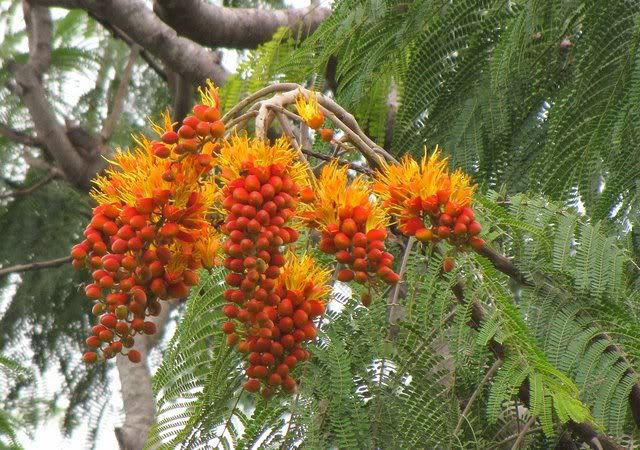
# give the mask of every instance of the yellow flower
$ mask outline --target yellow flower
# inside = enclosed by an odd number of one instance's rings
[[[441,191],[450,189],[450,179],[447,170],[447,158],[441,158],[441,151],[437,147],[429,157],[426,152],[419,164],[410,155],[405,155],[397,166],[384,163],[382,168],[376,175],[377,181],[374,185],[374,190],[380,197],[392,215],[400,217],[408,215],[408,211],[413,208],[421,209],[420,201],[428,199]]]
[[[198,90],[200,94],[202,104],[215,108],[219,108],[220,105],[218,88],[215,85],[211,80],[206,80],[206,88],[199,87]]]
[[[214,267],[220,264],[220,242],[219,237],[216,231],[213,227],[209,227],[208,234],[197,240],[194,246],[195,255],[199,260],[202,266],[207,269]]]
[[[334,161],[324,167],[315,188],[315,201],[307,206],[302,216],[309,224],[322,226],[324,228],[331,224],[340,224],[339,214],[341,210],[347,210],[351,213],[355,207],[360,207],[360,213],[367,213],[366,230],[386,227],[389,219],[381,205],[372,201],[371,196],[372,185],[362,176],[356,176],[354,180],[349,183],[347,166],[340,166]]]
[[[157,123],[151,120],[150,121],[151,126],[153,130],[160,138],[163,134],[168,131],[173,131],[174,127],[177,123],[172,122],[169,110],[166,110],[161,114],[162,124]]]
[[[297,290],[303,292],[308,300],[314,299],[319,300],[327,296],[332,289],[328,284],[330,279],[331,271],[320,267],[313,257],[307,254],[299,257],[290,251],[285,256],[285,264],[282,270],[279,280],[289,290]]]
[[[307,100],[301,92],[296,101],[296,108],[298,113],[309,127],[313,129],[317,129],[321,127],[324,121],[324,116],[319,107],[317,100],[316,93],[311,91]]]
[[[464,207],[469,206],[476,188],[476,185],[472,185],[469,177],[461,171],[459,169],[450,175],[450,191],[451,191],[449,200],[457,207]]]
[[[306,166],[299,161],[297,153],[291,147],[286,138],[279,138],[273,146],[264,141],[236,135],[225,141],[220,151],[217,161],[218,166],[222,169],[222,177],[226,182],[231,181],[239,177],[242,170],[251,167],[266,167],[277,164],[281,165],[285,173],[302,188],[310,183]]]

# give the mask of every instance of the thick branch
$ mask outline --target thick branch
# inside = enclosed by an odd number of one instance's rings
[[[82,158],[76,151],[67,136],[65,130],[58,121],[40,80],[43,71],[47,69],[50,60],[51,18],[49,9],[41,6],[25,6],[25,20],[28,30],[30,54],[28,63],[20,65],[12,64],[11,68],[18,86],[19,95],[30,113],[39,141],[44,142],[47,149],[54,158],[58,166],[69,180],[76,185],[81,184],[85,179],[86,165]]]
[[[205,49],[191,40],[178,36],[174,30],[158,18],[143,0],[33,0],[41,5],[56,6],[71,9],[83,9],[96,16],[109,22],[116,27],[122,30],[139,45],[163,61],[166,65],[197,82],[210,78],[217,84],[223,85],[229,73],[221,66],[218,55]]]
[[[11,266],[4,268],[0,268],[0,276],[6,275],[12,273],[18,273],[33,270],[45,268],[57,267],[64,264],[68,263],[72,260],[70,256],[66,256],[59,258],[55,259],[46,261],[41,261],[30,263]]]
[[[159,342],[161,334],[154,335],[137,335],[135,341],[134,348],[142,354],[141,362],[136,364],[130,362],[127,357],[121,354],[116,357],[116,363],[120,379],[125,420],[124,425],[116,429],[115,433],[121,450],[142,450],[146,442],[148,433],[155,419],[155,403],[151,381],[151,375],[148,363],[148,354]],[[156,324],[157,329],[161,331],[165,329],[175,302],[165,302],[159,315],[148,319]]]
[[[303,38],[315,31],[319,24],[329,16],[331,10],[312,5],[306,8],[276,10],[222,7],[200,0],[156,0],[154,4],[154,9],[163,21],[176,30],[179,34],[203,45],[215,48],[219,47],[236,48],[253,48],[262,43],[269,41],[278,28],[287,27],[293,30],[299,38]]]

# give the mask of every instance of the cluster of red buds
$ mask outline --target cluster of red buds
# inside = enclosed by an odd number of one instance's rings
[[[378,182],[374,186],[374,191],[383,201],[383,205],[396,219],[400,232],[407,236],[412,236],[424,243],[435,243],[446,239],[456,250],[463,251],[469,248],[478,250],[484,246],[484,241],[477,236],[481,231],[481,226],[475,219],[475,215],[470,206],[475,186],[471,184],[469,177],[460,171],[449,173],[447,169],[447,160],[440,158],[440,153],[437,148],[429,157],[425,156],[419,164],[408,155],[404,157],[399,165],[384,165],[377,175]],[[447,257],[443,264],[445,271],[453,270],[453,260]]]
[[[337,262],[345,266],[339,270],[337,277],[341,282],[349,282],[353,280],[369,287],[368,291],[362,297],[363,302],[367,307],[371,299],[370,291],[377,277],[390,285],[399,282],[399,275],[393,271],[394,256],[386,251],[385,242],[387,238],[386,226],[389,221],[384,210],[370,198],[371,186],[363,177],[358,176],[349,182],[347,166],[338,166],[334,161],[323,168],[313,195],[309,195],[306,211],[302,214],[309,226],[319,228],[321,232],[320,250],[328,254],[334,254]]]
[[[157,331],[154,322],[146,319],[159,314],[161,309],[160,300],[183,298],[188,295],[190,287],[198,283],[197,268],[214,266],[218,244],[215,231],[211,226],[207,217],[212,208],[216,191],[215,183],[201,183],[212,167],[212,145],[210,137],[197,139],[188,153],[182,152],[187,142],[180,138],[168,146],[173,128],[166,114],[164,128],[155,125],[156,130],[162,137],[162,141],[149,141],[144,138],[137,139],[139,146],[132,152],[118,152],[105,176],[98,177],[92,195],[98,204],[84,233],[85,239],[72,249],[73,265],[77,268],[88,267],[92,272],[93,282],[85,287],[87,297],[96,302],[92,311],[100,320],[86,341],[90,350],[82,358],[87,362],[96,361],[100,355],[108,359],[128,348],[126,355],[133,362],[140,362],[141,354],[132,348],[136,334],[153,334]],[[204,104],[195,105],[194,112],[203,111],[218,118],[216,89],[211,86],[203,95]]]
[[[225,315],[232,320],[224,325],[228,343],[249,354],[248,380],[244,388],[256,392],[262,385],[262,394],[268,398],[279,386],[288,391],[294,390],[297,382],[288,374],[298,361],[308,358],[308,353],[300,345],[303,341],[315,338],[315,327],[309,319],[323,313],[323,308],[305,300],[305,291],[288,290],[283,283],[283,270],[287,262],[282,249],[298,240],[298,231],[288,225],[295,217],[300,195],[300,181],[306,181],[306,169],[298,162],[295,154],[283,140],[273,146],[260,141],[236,137],[225,143],[220,153],[219,162],[225,182],[222,205],[226,214],[222,231],[228,238],[223,245],[225,255],[224,265],[229,271],[224,279],[231,288],[225,291],[224,296],[229,303],[224,308]]]

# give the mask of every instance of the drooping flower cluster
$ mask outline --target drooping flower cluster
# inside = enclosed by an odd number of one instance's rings
[[[95,301],[93,313],[100,318],[86,342],[92,350],[85,353],[83,359],[88,362],[96,361],[99,356],[110,359],[128,347],[127,355],[132,362],[140,361],[140,354],[132,348],[135,334],[155,334],[155,324],[145,319],[150,315],[158,315],[161,309],[160,300],[186,297],[190,287],[198,283],[197,268],[214,266],[219,243],[216,233],[207,217],[212,210],[217,188],[215,183],[203,183],[213,166],[213,134],[193,138],[187,152],[183,136],[172,142],[172,125],[166,114],[164,127],[154,126],[164,141],[150,141],[143,137],[137,138],[137,148],[131,152],[118,151],[105,175],[97,177],[92,195],[99,205],[93,211],[93,217],[84,234],[86,239],[72,249],[73,264],[75,268],[87,267],[91,270],[94,282],[85,287],[86,296]],[[217,109],[216,92],[212,85],[203,93],[203,103],[194,107],[194,112]]]
[[[390,284],[399,282],[399,276],[392,269],[394,258],[392,254],[386,251],[385,242],[387,235],[388,216],[380,204],[372,201],[371,197],[372,185],[361,176],[357,176],[350,183],[348,177],[348,168],[333,162],[324,167],[319,178],[308,211],[302,214],[309,226],[319,228],[321,232],[320,250],[326,253],[335,255],[337,261],[345,266],[338,273],[338,280],[345,282],[354,280],[359,283],[368,285],[370,291],[376,276]],[[370,295],[364,295],[363,300],[366,304],[370,299]]]
[[[442,157],[438,148],[429,156],[425,155],[419,164],[407,154],[398,165],[385,165],[376,175],[377,181],[374,185],[374,191],[380,198],[390,214],[396,218],[399,230],[406,236],[414,236],[421,242],[435,242],[446,239],[457,249],[464,250],[470,246],[474,249],[480,249],[485,242],[477,236],[481,231],[481,226],[475,219],[475,215],[470,206],[475,187],[470,182],[469,177],[459,170],[451,173],[447,170],[447,159]]]
[[[323,315],[325,310],[324,299],[329,291],[329,271],[319,268],[316,262],[308,254],[299,258],[290,252],[285,256],[286,261],[274,292],[279,299],[276,305],[268,305],[255,315],[253,326],[258,328],[257,336],[249,332],[245,334],[245,340],[240,341],[237,349],[248,352],[249,367],[245,370],[250,379],[243,385],[249,392],[256,392],[262,388],[261,395],[268,397],[274,394],[280,386],[287,392],[293,392],[298,385],[290,373],[298,363],[309,358],[309,352],[301,345],[306,341],[312,340],[316,337],[317,329],[313,319]],[[230,304],[226,308],[234,308]]]
[[[308,319],[312,311],[298,308],[308,294],[305,286],[298,286],[297,281],[306,275],[300,271],[309,269],[307,275],[313,291],[323,288],[313,285],[313,264],[306,259],[285,258],[283,247],[298,240],[298,231],[290,226],[295,217],[300,189],[308,183],[306,167],[297,160],[297,156],[285,140],[278,140],[274,145],[261,141],[236,136],[227,141],[221,150],[218,160],[225,185],[222,191],[224,199],[222,203],[226,216],[222,231],[228,238],[223,245],[225,255],[224,265],[229,271],[224,279],[231,288],[223,294],[229,303],[224,309],[226,316],[234,320],[224,324],[229,344],[238,346],[238,350],[250,353],[247,374],[251,378],[244,386],[249,391],[258,391],[262,380],[265,385],[262,392],[267,398],[280,384],[285,390],[292,391],[297,384],[287,373],[294,367],[297,360],[306,359],[308,353],[298,345],[305,340],[315,337],[313,325]],[[288,262],[290,267],[283,269]]]

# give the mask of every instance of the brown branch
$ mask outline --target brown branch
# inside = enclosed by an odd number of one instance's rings
[[[0,194],[0,199],[6,199],[4,198],[23,196],[27,195],[46,185],[52,181],[60,176],[59,172],[57,170],[53,170],[49,175],[30,186],[14,190],[6,193]]]
[[[117,89],[115,95],[111,111],[104,123],[100,134],[103,142],[107,142],[111,137],[119,119],[123,112],[125,99],[128,87],[130,83],[135,62],[140,52],[140,47],[134,45],[131,50],[127,63],[125,67]]]
[[[125,32],[114,26],[112,24],[88,11],[88,15],[110,32],[115,39],[123,40],[130,48],[138,45]],[[142,58],[163,81],[167,82],[167,75],[164,70],[145,49],[140,49],[140,55]]]
[[[55,259],[46,261],[41,261],[24,264],[15,265],[4,268],[0,268],[0,276],[1,276],[13,273],[18,273],[33,270],[55,267],[71,262],[71,257],[69,256],[59,258]]]
[[[464,420],[467,416],[473,404],[486,384],[492,377],[495,372],[502,366],[504,360],[497,358],[493,365],[492,365],[483,378],[474,391],[472,395],[469,399],[458,421],[454,430],[453,435],[457,435],[461,427]]]
[[[302,152],[308,155],[328,162],[335,161],[339,164],[348,166],[351,169],[357,172],[369,175],[373,174],[373,171],[365,167],[357,165],[345,160],[334,158],[329,155],[325,155],[321,153],[316,152],[312,150],[302,149]]]
[[[136,43],[164,62],[168,66],[190,79],[198,83],[209,78],[219,85],[224,84],[228,75],[227,71],[221,66],[218,55],[183,37],[177,35],[173,29],[159,19],[143,0],[31,0],[40,5],[55,6],[70,9],[83,9],[122,30]]]
[[[8,139],[20,144],[33,147],[44,148],[44,144],[40,140],[35,137],[28,134],[22,131],[16,130],[0,122],[0,135],[5,137]]]
[[[202,45],[214,48],[222,47],[243,49],[256,47],[260,44],[269,41],[278,28],[285,27],[292,29],[298,38],[303,38],[311,34],[330,13],[329,9],[312,5],[306,8],[294,8],[278,10],[268,9],[222,7],[202,0],[155,0],[154,5],[154,10],[163,21],[176,30],[180,34]]]
[[[58,121],[40,80],[43,72],[48,68],[51,50],[50,46],[52,25],[50,12],[48,8],[40,6],[28,6],[24,8],[29,40],[29,58],[27,63],[18,65],[14,63],[9,66],[14,76],[17,86],[16,90],[30,113],[37,134],[38,140],[45,143],[46,147],[67,179],[74,184],[87,187],[86,166],[85,162],[74,148],[67,136],[64,128]]]

